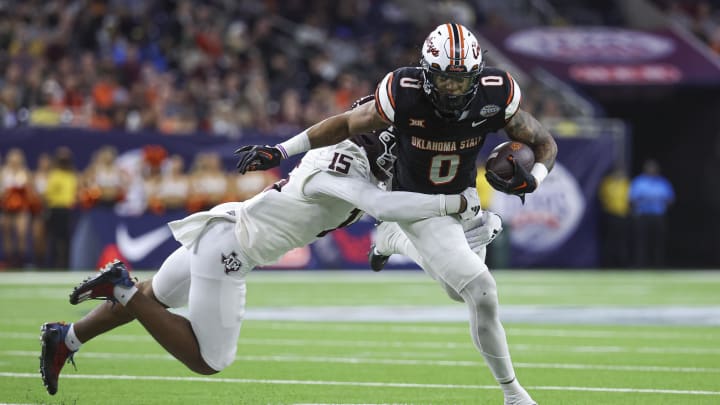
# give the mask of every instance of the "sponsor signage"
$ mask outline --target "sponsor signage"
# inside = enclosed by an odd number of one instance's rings
[[[597,265],[596,196],[599,181],[614,161],[612,136],[602,136],[612,129],[575,122],[575,137],[558,137],[559,152],[557,165],[539,189],[527,197],[526,204],[521,206],[518,198],[495,193],[491,208],[501,214],[511,240],[511,265],[521,267],[591,267]],[[127,261],[132,268],[156,270],[168,255],[180,246],[173,238],[166,223],[188,215],[184,210],[172,211],[157,215],[117,207],[76,211],[75,231],[71,242],[71,268],[83,270],[94,268],[116,257]],[[51,152],[58,143],[72,145],[80,169],[100,145],[110,144],[116,146],[123,156],[131,155],[145,144],[163,144],[170,153],[178,153],[190,159],[199,151],[216,151],[221,154],[228,170],[234,170],[235,157],[232,153],[239,145],[226,139],[197,136],[174,137],[137,134],[130,137],[121,132],[97,133],[67,129],[47,130],[26,129],[22,131],[8,131],[0,141],[0,148],[18,147],[30,153]],[[375,220],[365,215],[359,222],[331,233],[310,246],[291,251],[270,267],[286,269],[368,269],[367,256],[375,226]],[[389,268],[418,268],[410,260],[401,256],[392,256]],[[504,136],[490,136],[481,155],[486,157],[495,145],[506,140]],[[249,144],[267,142],[267,137],[248,137],[242,140]],[[286,175],[293,165],[289,165],[283,170]]]
[[[562,79],[584,85],[658,85],[720,83],[720,58],[670,29],[646,31],[608,27],[540,27],[511,32],[496,30],[484,30],[482,35],[521,68],[529,72],[541,68]]]

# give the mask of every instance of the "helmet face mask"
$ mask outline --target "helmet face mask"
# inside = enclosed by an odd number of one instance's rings
[[[423,70],[424,79],[423,88],[438,112],[446,118],[458,119],[474,98],[478,88],[479,76],[483,69],[485,63],[482,59],[482,52],[474,35],[464,26],[457,24],[445,24],[437,27],[426,39],[423,47],[420,64]]]
[[[383,131],[377,136],[382,146],[382,151],[375,160],[378,169],[383,173],[380,177],[376,176],[379,180],[386,181],[390,180],[392,177],[392,171],[396,157],[394,151],[396,144],[395,136],[388,131]]]
[[[394,134],[387,130],[383,130],[365,134],[360,134],[352,137],[353,141],[365,149],[370,165],[371,172],[379,181],[388,182],[392,179],[392,172],[394,163],[397,158],[394,152],[396,145],[396,139]],[[375,99],[374,95],[367,95],[355,101],[351,107],[353,109],[361,105],[369,102]]]
[[[394,135],[386,130],[381,131],[376,131],[372,133],[356,135],[352,139],[359,145],[365,149],[370,165],[370,170],[377,179],[384,182],[388,182],[392,177],[392,172],[396,156],[394,152],[396,145],[396,140]]]

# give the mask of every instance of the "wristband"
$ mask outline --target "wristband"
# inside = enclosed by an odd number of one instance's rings
[[[445,215],[458,214],[460,210],[461,206],[461,202],[462,196],[458,194],[452,195],[445,195]]]
[[[309,151],[311,147],[308,135],[306,130],[281,143],[276,145],[276,146],[280,151],[285,159],[291,156]]]
[[[544,179],[545,179],[548,174],[548,170],[546,166],[544,164],[540,163],[535,163],[530,173],[535,177],[537,185],[539,186]]]

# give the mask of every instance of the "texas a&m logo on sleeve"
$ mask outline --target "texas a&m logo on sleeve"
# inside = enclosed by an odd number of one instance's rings
[[[237,256],[236,252],[232,251],[229,255],[225,255],[221,253],[221,261],[225,268],[225,274],[229,274],[231,272],[236,272],[240,270],[242,266],[242,263]]]

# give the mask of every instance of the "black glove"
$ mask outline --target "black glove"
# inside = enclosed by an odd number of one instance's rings
[[[278,166],[283,158],[281,151],[276,147],[267,145],[263,146],[259,145],[249,145],[240,148],[235,151],[234,154],[238,155],[238,162],[236,166],[239,173],[244,174],[249,171],[266,170]]]
[[[488,170],[485,175],[488,182],[493,188],[504,193],[519,196],[524,205],[525,193],[532,193],[537,187],[537,182],[534,176],[515,160],[514,160],[512,156],[508,156],[508,160],[513,164],[513,176],[510,180],[505,180],[492,171]]]

